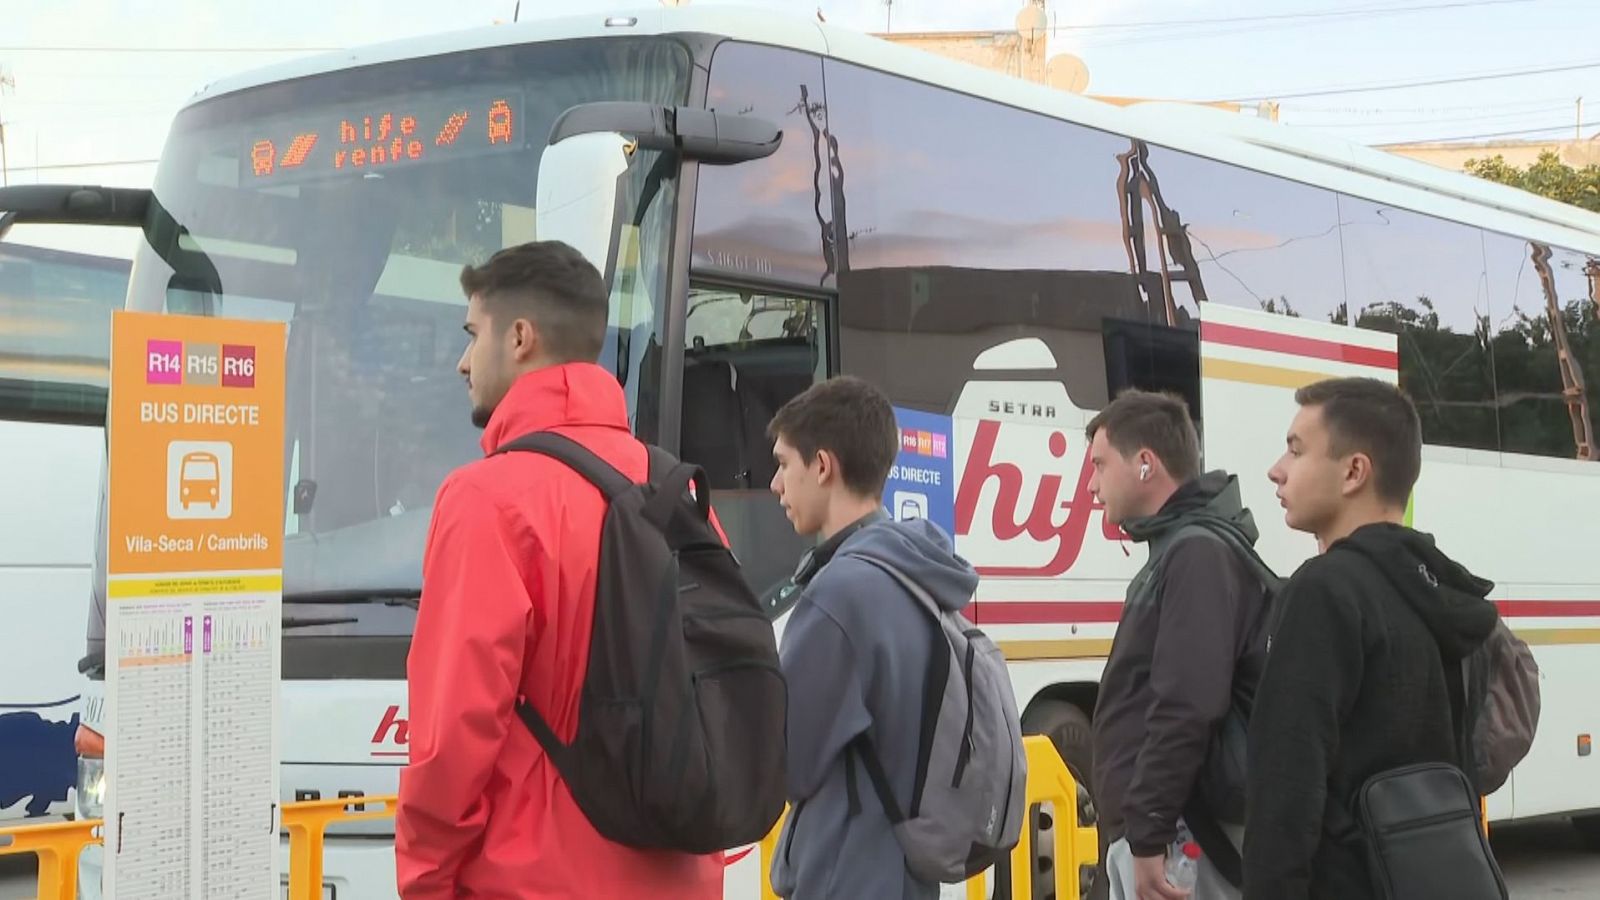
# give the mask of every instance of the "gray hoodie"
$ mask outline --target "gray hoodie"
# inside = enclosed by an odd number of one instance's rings
[[[972,566],[954,554],[949,536],[927,521],[892,522],[880,515],[820,546],[814,554],[816,564],[781,638],[780,659],[789,687],[787,769],[790,810],[772,865],[771,880],[778,895],[799,900],[883,900],[937,898],[939,885],[917,880],[907,872],[903,852],[859,759],[847,775],[845,746],[865,731],[877,750],[901,807],[908,806],[915,775],[924,681],[938,627],[885,571],[851,555],[859,551],[884,559],[913,578],[945,609],[961,609],[970,601],[979,579]],[[859,804],[852,815],[852,790]]]

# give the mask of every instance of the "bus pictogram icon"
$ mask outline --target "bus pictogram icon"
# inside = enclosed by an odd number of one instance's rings
[[[175,441],[168,445],[166,504],[168,519],[228,519],[232,513],[232,445],[226,442],[195,442]]]

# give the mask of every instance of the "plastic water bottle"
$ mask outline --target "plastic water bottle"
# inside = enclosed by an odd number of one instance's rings
[[[1166,864],[1166,877],[1169,884],[1179,889],[1192,891],[1197,884],[1199,860],[1202,854],[1199,845],[1193,841],[1188,841],[1179,845],[1175,844],[1168,852]],[[1172,850],[1180,851],[1175,854]]]

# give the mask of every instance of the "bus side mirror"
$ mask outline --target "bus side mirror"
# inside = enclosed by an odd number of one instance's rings
[[[636,144],[616,132],[596,132],[569,137],[546,147],[541,156],[536,198],[536,234],[538,241],[561,240],[576,249],[598,269],[609,285],[615,272],[619,231],[617,227],[624,184]]]
[[[682,107],[666,107],[640,102],[602,101],[571,106],[555,119],[547,143],[553,146],[574,136],[599,132],[615,132],[637,142],[642,149],[676,152],[684,159],[712,165],[731,165],[771,156],[781,144],[782,132],[774,123],[755,116],[726,114],[711,110]]]
[[[730,165],[771,156],[781,144],[782,132],[775,124],[753,116],[734,116],[707,110],[629,102],[604,101],[577,105],[565,110],[554,122],[540,162],[536,199],[536,233],[538,240],[561,240],[577,249],[602,273],[608,286],[612,282],[627,200],[624,184],[639,149],[664,153],[646,180],[637,208],[643,209],[663,178],[680,162],[691,160],[713,165]]]
[[[139,226],[144,223],[153,194],[149,189],[114,188],[72,185],[20,185],[0,188],[0,238],[16,223],[71,224],[123,226]]]

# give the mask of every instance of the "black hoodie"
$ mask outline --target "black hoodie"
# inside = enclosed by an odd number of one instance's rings
[[[1245,900],[1358,899],[1374,896],[1363,838],[1354,812],[1356,792],[1369,777],[1390,768],[1426,762],[1461,763],[1451,701],[1461,693],[1445,672],[1484,642],[1498,621],[1498,610],[1485,598],[1492,586],[1440,552],[1430,536],[1392,523],[1366,525],[1304,564],[1287,583],[1280,598],[1282,618],[1273,636],[1250,722],[1248,807],[1244,856]]]

